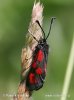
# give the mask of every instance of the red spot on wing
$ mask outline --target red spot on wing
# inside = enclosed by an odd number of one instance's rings
[[[33,62],[32,65],[33,68],[36,68],[36,62]]]
[[[42,49],[41,51],[40,49],[37,55],[38,56],[37,60],[41,62],[43,60],[44,56]]]
[[[35,82],[35,76],[32,72],[31,74],[30,72],[29,79],[30,84],[34,84]]]
[[[41,68],[37,68],[36,71],[36,73],[40,75],[41,73],[42,75],[42,69]]]

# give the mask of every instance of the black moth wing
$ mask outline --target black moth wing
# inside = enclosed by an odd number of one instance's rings
[[[47,63],[48,53],[49,45],[48,47],[47,43],[43,43],[45,44],[40,45],[42,44],[38,44],[36,47],[35,51],[34,52],[32,64],[31,63],[30,69],[27,76],[26,80],[26,84],[27,88],[31,91],[40,89],[40,87],[41,89],[43,85],[45,80],[46,72],[46,67]]]

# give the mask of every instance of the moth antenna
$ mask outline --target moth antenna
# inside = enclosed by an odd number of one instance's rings
[[[55,18],[56,20],[56,17],[52,17],[51,20],[49,31],[47,36],[46,39],[46,41],[49,36],[51,30],[52,24],[54,20]]]
[[[44,36],[45,39],[45,33],[43,29],[38,20],[36,20],[37,25],[38,24],[41,29]]]

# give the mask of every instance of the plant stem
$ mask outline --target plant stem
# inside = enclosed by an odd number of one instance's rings
[[[74,65],[74,36],[73,34],[73,39],[71,49],[68,63],[65,77],[64,82],[64,86],[63,87],[61,100],[66,100],[68,95],[68,92],[70,84],[72,74]]]

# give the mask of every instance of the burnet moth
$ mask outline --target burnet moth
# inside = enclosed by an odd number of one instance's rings
[[[43,87],[44,81],[45,81],[46,73],[46,67],[48,58],[49,48],[49,44],[47,44],[47,39],[49,36],[51,29],[52,24],[54,19],[56,18],[54,17],[52,17],[51,20],[49,31],[48,35],[46,36],[45,37],[45,33],[38,20],[35,22],[38,24],[41,29],[43,34],[43,39],[42,37],[39,41],[36,39],[37,38],[32,35],[34,39],[38,42],[38,45],[36,46],[34,51],[33,52],[33,58],[32,62],[30,66],[30,69],[26,78],[26,85],[27,89],[31,91],[36,90],[38,90]]]

